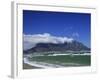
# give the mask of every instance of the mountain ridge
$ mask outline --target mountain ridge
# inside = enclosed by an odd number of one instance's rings
[[[43,52],[56,51],[70,51],[68,50],[73,51],[90,51],[90,48],[89,48],[82,43],[74,40],[75,41],[69,42],[59,43],[55,44],[57,43],[40,43],[36,44],[36,46],[24,51],[24,53],[30,53],[39,52]]]

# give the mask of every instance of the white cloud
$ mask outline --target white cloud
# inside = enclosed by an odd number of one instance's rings
[[[71,42],[73,41],[73,38],[63,37],[61,37],[53,36],[48,33],[42,33],[44,34],[39,34],[29,35],[25,35],[24,33],[24,50],[34,47],[37,43],[58,43]]]
[[[79,34],[76,32],[71,35],[74,37],[79,37]]]

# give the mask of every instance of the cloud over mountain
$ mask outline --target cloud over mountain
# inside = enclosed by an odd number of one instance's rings
[[[24,50],[29,49],[33,47],[38,43],[56,43],[54,44],[68,42],[69,43],[73,41],[73,38],[64,37],[60,37],[54,36],[48,33],[42,33],[44,34],[40,34],[26,35],[24,34],[23,38],[24,36],[23,40],[24,38],[23,42],[24,40],[23,44],[24,42]]]
[[[79,33],[76,32],[71,35],[74,37],[79,37]]]

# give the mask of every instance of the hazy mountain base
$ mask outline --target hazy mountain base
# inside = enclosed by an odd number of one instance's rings
[[[59,51],[62,51],[60,52],[67,51],[90,51],[90,48],[89,48],[83,44],[77,41],[72,41],[74,42],[68,43],[66,42],[61,44],[59,43],[60,44],[50,43],[39,43],[35,45],[37,46],[30,48],[32,49],[24,50],[23,52],[24,54],[28,54],[38,52],[38,53],[41,52],[41,53],[44,52]]]

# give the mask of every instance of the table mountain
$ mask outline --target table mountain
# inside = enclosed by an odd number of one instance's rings
[[[82,43],[74,40],[75,41],[70,42],[60,43],[57,44],[53,43],[39,43],[35,45],[37,46],[30,48],[32,49],[25,50],[24,53],[30,53],[39,52],[43,52],[56,51],[70,51],[68,50],[73,51],[90,51],[90,48],[89,48]]]

